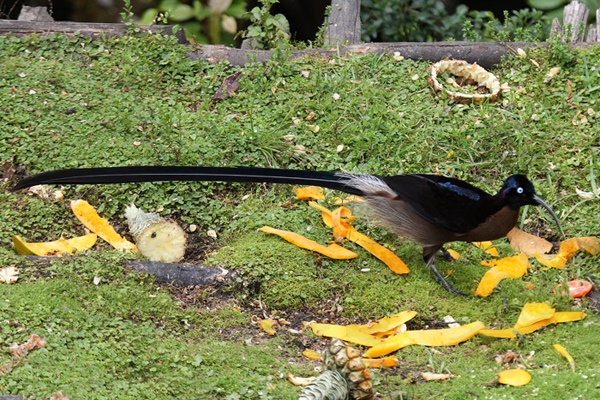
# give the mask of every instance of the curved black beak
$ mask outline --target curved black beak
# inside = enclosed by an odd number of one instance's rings
[[[533,198],[533,199],[535,203],[542,206],[550,213],[554,220],[558,228],[561,235],[564,235],[564,233],[561,226],[559,221],[558,218],[549,205],[536,195],[534,193]]]

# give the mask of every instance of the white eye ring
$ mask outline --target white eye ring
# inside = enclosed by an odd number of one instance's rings
[[[518,187],[516,190],[518,194],[522,194],[524,191],[525,190],[521,187]]]

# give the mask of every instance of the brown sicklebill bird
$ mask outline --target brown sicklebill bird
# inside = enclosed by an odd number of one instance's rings
[[[364,197],[367,205],[381,222],[399,236],[416,242],[423,247],[423,258],[441,284],[452,293],[459,294],[441,275],[434,264],[436,254],[441,250],[447,255],[443,248],[444,244],[456,241],[470,242],[489,241],[504,237],[516,224],[521,206],[541,205],[550,213],[562,235],[562,229],[557,217],[550,207],[536,195],[533,184],[523,175],[512,175],[507,178],[498,192],[492,195],[461,180],[437,175],[413,174],[392,176],[360,175],[333,172],[241,167],[134,166],[56,170],[22,179],[12,190],[16,190],[40,184],[105,184],[166,181],[218,181],[282,183],[320,186]]]

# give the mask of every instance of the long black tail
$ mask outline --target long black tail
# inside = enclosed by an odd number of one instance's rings
[[[351,175],[333,172],[246,167],[205,167],[183,166],[128,166],[124,167],[69,169],[50,171],[28,177],[18,182],[11,190],[17,190],[40,184],[107,184],[141,182],[174,181],[215,181],[238,182],[256,182],[313,185],[342,191],[350,194],[363,195],[362,191],[347,184]]]

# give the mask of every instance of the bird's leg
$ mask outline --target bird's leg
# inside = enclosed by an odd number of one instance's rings
[[[424,248],[423,255],[424,260],[434,274],[437,281],[447,290],[452,293],[456,295],[466,295],[466,294],[455,289],[442,275],[438,270],[435,265],[435,255],[441,248],[441,246],[439,247]],[[448,251],[443,251],[446,253]]]
[[[456,295],[459,295],[466,296],[466,294],[457,290],[448,282],[447,281],[438,270],[435,265],[434,260],[434,258],[431,258],[427,264],[434,274],[437,281],[447,290],[452,293]]]

